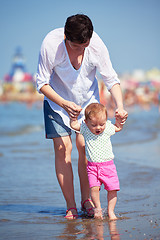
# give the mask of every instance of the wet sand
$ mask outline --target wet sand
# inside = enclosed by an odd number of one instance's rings
[[[146,121],[146,126],[151,116],[153,116],[155,121],[151,130],[144,138],[143,130],[143,126],[133,122],[137,119],[133,113],[123,134],[113,139],[113,147],[115,155],[115,161],[120,181],[121,189],[118,193],[118,200],[115,211],[120,220],[108,222],[106,211],[107,206],[106,193],[102,186],[101,195],[101,199],[104,215],[104,221],[99,221],[92,219],[88,219],[81,213],[80,198],[80,191],[77,170],[77,152],[75,146],[75,139],[73,133],[73,148],[72,157],[74,176],[75,194],[79,216],[79,218],[71,221],[64,219],[66,206],[55,175],[54,166],[54,160],[52,147],[52,141],[44,139],[43,124],[40,110],[27,110],[22,107],[9,106],[6,112],[4,108],[2,108],[8,119],[14,113],[22,112],[23,117],[27,123],[32,120],[32,125],[28,126],[23,124],[19,130],[11,123],[6,131],[1,128],[0,147],[0,239],[58,239],[117,239],[125,240],[132,239],[136,240],[147,239],[160,239],[160,189],[159,185],[160,175],[160,137],[159,116],[155,113],[142,113]],[[135,132],[131,134],[133,126],[137,132],[141,129],[140,136]],[[30,116],[27,120],[24,116],[26,111],[29,111]],[[20,125],[17,120],[15,124]]]

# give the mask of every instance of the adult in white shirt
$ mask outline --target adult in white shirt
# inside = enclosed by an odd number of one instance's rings
[[[37,88],[40,93],[44,94],[44,111],[46,138],[53,139],[55,155],[55,165],[57,177],[65,199],[67,206],[66,218],[72,219],[77,217],[77,212],[74,194],[73,175],[71,161],[71,152],[72,148],[70,122],[70,118],[74,118],[78,117],[80,124],[84,117],[84,110],[87,105],[93,102],[99,102],[99,93],[97,80],[95,76],[97,71],[101,74],[103,81],[114,98],[117,108],[115,115],[119,122],[124,123],[128,115],[123,106],[123,102],[119,79],[112,66],[107,49],[100,37],[94,32],[92,23],[88,16],[81,14],[77,14],[67,18],[64,28],[59,28],[54,30],[47,34],[42,44],[40,54],[37,73]],[[76,132],[76,145],[79,153],[78,170],[80,180],[81,192],[81,202],[84,210],[90,215],[92,215],[92,209],[93,205],[89,198],[89,187],[86,168],[87,160],[85,154],[85,143],[82,135]]]

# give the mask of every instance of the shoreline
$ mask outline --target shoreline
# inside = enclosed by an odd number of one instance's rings
[[[0,101],[1,103],[12,102],[20,102],[33,103],[39,101],[43,101],[44,97],[43,94],[39,94],[38,92],[32,92],[34,93],[30,92],[19,93],[13,92],[7,92],[9,93],[5,92],[7,93],[0,95]]]

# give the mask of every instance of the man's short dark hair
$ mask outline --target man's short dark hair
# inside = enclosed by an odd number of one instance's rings
[[[86,43],[92,36],[93,31],[93,27],[92,22],[88,16],[83,14],[75,14],[77,15],[73,15],[67,18],[65,25],[65,29],[64,32],[67,40],[72,41],[70,42],[82,43]]]

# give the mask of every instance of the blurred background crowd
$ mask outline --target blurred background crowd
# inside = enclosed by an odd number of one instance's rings
[[[131,108],[137,105],[144,109],[148,110],[154,105],[158,106],[160,112],[160,70],[156,68],[152,69],[147,71],[139,70],[135,70],[132,72],[127,72],[119,75],[125,106],[127,108]],[[10,70],[3,78],[0,82],[0,102],[17,101],[24,102],[32,104],[33,102],[42,100],[43,96],[37,93],[36,88],[36,79],[35,74],[31,74],[27,72],[27,69],[24,56],[20,47],[17,47],[14,54],[11,65]],[[107,90],[101,78],[97,72],[98,83],[99,81],[100,100],[102,104],[106,105],[109,113],[109,117],[113,117],[115,106],[110,94]]]
[[[157,106],[160,113],[160,70],[156,68],[154,68],[150,70],[145,72],[146,71],[140,70],[136,70],[131,73],[126,73],[119,75],[119,77],[121,81],[121,89],[122,87],[124,101],[126,108],[131,108],[138,105],[139,106],[146,110],[150,110],[152,106]],[[103,82],[100,79],[99,83],[100,93],[100,99],[103,104],[106,105],[111,117],[113,115],[115,107],[114,103]]]

